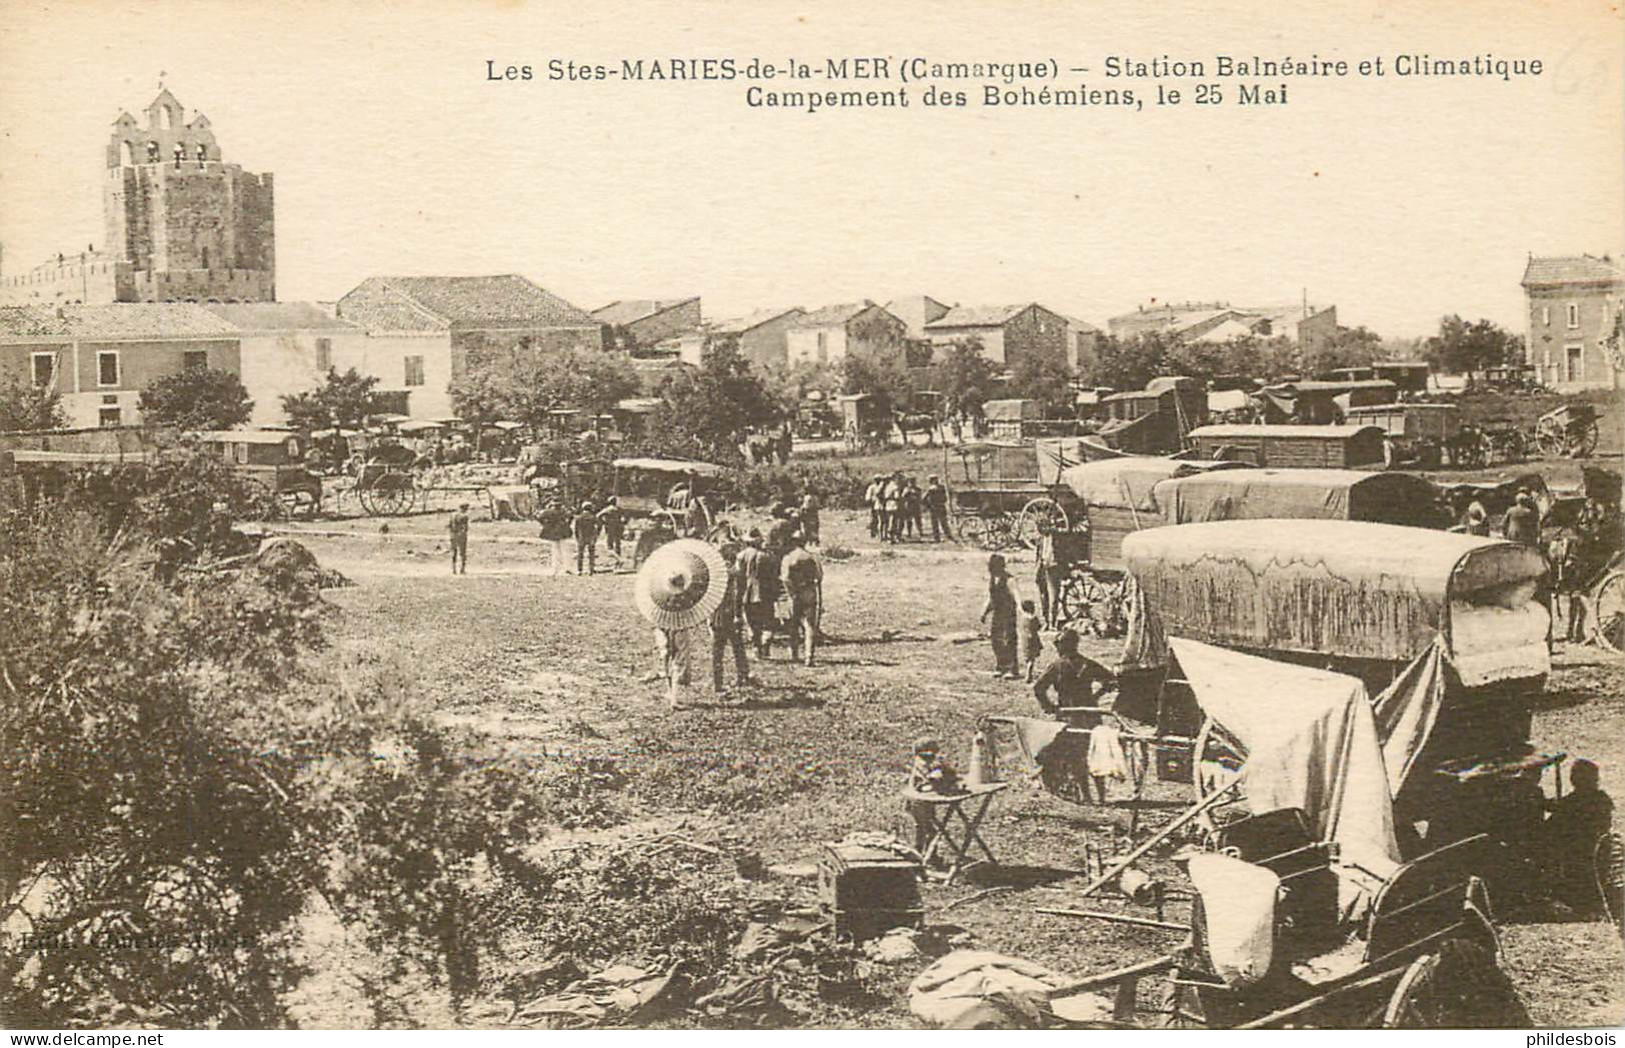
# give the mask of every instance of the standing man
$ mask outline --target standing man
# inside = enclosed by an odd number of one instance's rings
[[[790,596],[791,612],[790,630],[792,657],[799,661],[805,652],[805,665],[811,668],[814,664],[818,637],[823,573],[818,559],[807,550],[801,537],[791,536],[789,551],[782,561],[782,581]]]
[[[882,475],[877,473],[873,477],[864,494],[864,501],[869,511],[869,535],[873,538],[880,537],[882,533],[883,501],[883,489],[884,479]]]
[[[470,519],[468,502],[462,502],[457,510],[451,516],[448,525],[450,539],[452,571],[453,575],[466,574],[467,551]]]
[[[885,484],[883,490],[883,523],[885,535],[888,541],[895,543],[900,540],[902,527],[903,491],[903,473],[897,470]]]
[[[722,546],[722,554],[728,566],[723,600],[710,617],[711,641],[711,664],[713,691],[720,696],[724,690],[724,662],[727,654],[731,649],[736,673],[736,684],[741,687],[752,683],[745,651],[741,577],[738,565],[738,547],[736,543]]]
[[[619,508],[617,497],[612,495],[608,497],[604,506],[597,514],[599,525],[605,537],[607,550],[615,556],[617,570],[623,563],[622,547],[626,518],[624,512]]]
[[[799,516],[801,533],[808,546],[820,546],[820,503],[816,495],[809,490],[800,501]]]
[[[779,594],[779,573],[776,558],[763,548],[763,537],[759,529],[752,528],[747,537],[746,547],[739,555],[737,563],[742,589],[741,596],[745,616],[758,659],[769,658],[772,632],[775,619],[774,610]]]
[[[1071,629],[1063,629],[1054,640],[1056,657],[1033,684],[1033,692],[1040,707],[1046,714],[1055,715],[1063,708],[1098,707],[1107,692],[1115,689],[1117,681],[1109,669],[1080,654],[1078,633]],[[1101,804],[1107,803],[1107,776],[1093,773],[1089,759],[1092,746],[1076,754],[1081,763],[1078,774],[1087,792],[1089,782],[1093,782]],[[1075,727],[1095,728],[1101,724],[1101,716],[1097,713],[1072,714],[1067,721]],[[1059,770],[1045,767],[1045,779],[1052,782]],[[1102,770],[1110,766],[1096,763],[1095,768]],[[1091,734],[1091,744],[1096,736]]]
[[[1058,626],[1061,612],[1061,595],[1064,573],[1058,558],[1055,529],[1052,521],[1041,517],[1037,525],[1036,562],[1036,584],[1040,598],[1041,619],[1046,629]]]
[[[943,537],[953,538],[949,532],[947,515],[948,495],[945,487],[937,475],[931,475],[928,479],[928,484],[923,495],[923,502],[930,516],[934,542],[940,542]]]
[[[576,574],[596,574],[595,553],[597,534],[597,517],[592,501],[584,501],[573,519],[571,528],[576,547]]]
[[[686,521],[687,533],[691,537],[704,539],[709,531],[711,522],[711,514],[705,498],[700,495],[696,484],[691,481]]]
[[[915,479],[911,476],[905,480],[902,497],[903,524],[901,530],[903,534],[915,538],[923,538],[923,529],[921,528],[922,494]]]
[[[565,561],[564,542],[571,534],[571,517],[558,495],[550,495],[538,515],[540,538],[547,543],[549,552],[549,575],[556,577],[565,574]]]

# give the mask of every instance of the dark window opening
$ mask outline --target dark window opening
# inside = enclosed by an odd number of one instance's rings
[[[206,369],[208,365],[208,355],[206,351],[199,350],[183,351],[183,370],[189,371]]]

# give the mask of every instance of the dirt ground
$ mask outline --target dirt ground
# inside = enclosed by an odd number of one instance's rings
[[[345,573],[356,585],[331,592],[341,647],[404,654],[446,717],[561,761],[606,755],[631,767],[659,764],[671,802],[640,817],[683,812],[758,851],[768,864],[807,863],[822,845],[855,831],[897,828],[911,739],[925,733],[944,738],[952,760],[964,767],[974,724],[984,714],[1032,715],[1038,712],[1027,684],[992,679],[989,644],[962,639],[978,631],[986,554],[948,544],[908,543],[894,550],[876,546],[855,515],[826,512],[824,548],[847,547],[851,555],[826,561],[826,631],[833,637],[816,669],[793,665],[782,647],[755,668],[761,684],[720,696],[709,694],[707,668],[696,664],[695,708],[673,715],[652,675],[656,667],[650,631],[632,608],[630,572],[551,576],[531,524],[475,522],[467,576],[450,576],[443,513],[395,519],[386,534],[366,518],[315,525],[302,536],[325,566]],[[1121,795],[1106,807],[1068,805],[1022,783],[996,796],[983,830],[1002,865],[983,882],[925,888],[931,922],[963,926],[980,946],[1082,975],[1153,956],[1176,944],[1177,933],[1035,914],[1032,908],[1078,906],[1147,914],[1112,897],[1077,901],[1087,845],[1112,852],[1125,835],[1132,812]],[[1504,914],[1505,966],[1526,996],[1536,1026],[1615,1024],[1625,1019],[1625,958],[1618,935],[1603,924],[1569,922],[1551,914]],[[1625,800],[1620,662],[1589,648],[1560,646],[1547,700],[1535,717],[1534,743],[1600,762],[1605,790]],[[1159,784],[1151,777],[1141,825],[1159,826],[1188,801],[1188,787]],[[913,1025],[900,991],[919,966],[900,972],[894,1000],[848,1021],[879,1027]],[[1032,595],[1030,563],[1015,556],[1018,597]],[[1114,662],[1117,642],[1085,641],[1086,653]],[[1014,884],[1018,889],[956,906],[989,884]],[[1166,919],[1184,921],[1189,904],[1173,901]],[[1170,872],[1165,856],[1147,863],[1153,876]]]

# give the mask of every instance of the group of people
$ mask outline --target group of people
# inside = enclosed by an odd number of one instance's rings
[[[890,475],[876,473],[864,490],[863,501],[869,512],[868,535],[884,542],[895,543],[911,538],[924,541],[925,537],[925,521],[929,519],[932,541],[938,542],[951,537],[948,519],[948,491],[936,475],[930,476],[923,490],[915,479],[898,470]]]
[[[599,504],[590,499],[584,500],[573,510],[561,500],[554,499],[544,504],[537,516],[540,538],[547,544],[550,574],[561,576],[567,571],[566,541],[573,541],[575,548],[575,573],[592,575],[597,571],[597,542],[602,536],[608,553],[614,556],[616,569],[623,563],[623,548],[627,519],[615,496],[609,496]],[[470,516],[470,503],[462,502],[448,521],[452,574],[465,574],[467,569]]]
[[[725,665],[731,653],[737,687],[754,683],[746,650],[747,642],[757,661],[770,659],[775,633],[787,628],[792,659],[812,668],[822,636],[823,570],[818,557],[808,549],[809,535],[786,517],[776,517],[767,534],[753,527],[741,539],[728,524],[720,523],[715,535],[726,570],[721,600],[709,617],[711,684],[715,694],[725,693]],[[671,706],[675,711],[684,708],[690,676],[689,661],[699,629],[656,629],[656,637]],[[789,617],[781,622],[778,607],[787,600]]]

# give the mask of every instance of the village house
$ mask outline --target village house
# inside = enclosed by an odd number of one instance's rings
[[[711,326],[708,332],[714,336],[737,338],[740,353],[756,367],[772,365],[783,366],[788,362],[788,330],[806,316],[806,311],[800,307],[760,309],[744,317],[721,321]],[[691,362],[685,353],[683,359],[696,365],[700,363],[697,353]]]
[[[127,426],[140,422],[139,393],[154,380],[190,368],[209,368],[241,374],[241,347],[237,328],[198,305],[187,303],[116,303],[87,305],[0,307],[0,382],[16,382],[58,391],[70,427]]]
[[[623,331],[635,347],[651,346],[673,337],[698,330],[702,322],[700,296],[687,298],[662,300],[619,300],[592,312],[592,317],[608,328]]]
[[[450,349],[450,379],[454,382],[482,355],[504,352],[603,348],[603,325],[595,318],[525,278],[512,274],[487,276],[369,277],[337,302],[336,315],[365,329],[372,337],[448,337]]]
[[[1527,363],[1535,368],[1535,379],[1543,385],[1563,390],[1590,388],[1620,388],[1623,365],[1619,328],[1625,293],[1625,273],[1612,257],[1583,255],[1560,257],[1529,257],[1522,283],[1526,297],[1528,322]]]
[[[1245,337],[1285,338],[1309,353],[1323,350],[1338,331],[1336,306],[1319,307],[1306,302],[1287,306],[1235,307],[1227,303],[1186,302],[1182,304],[1140,306],[1134,311],[1109,318],[1108,326],[1113,337],[1128,338],[1151,332],[1159,332],[1180,341],[1223,342]]]
[[[1098,362],[1099,342],[1102,332],[1098,327],[1075,317],[1067,316],[1067,365],[1076,374],[1082,374],[1090,370]]]
[[[370,335],[366,330],[334,315],[331,305],[307,302],[283,303],[210,304],[203,307],[235,327],[241,339],[242,381],[255,402],[252,425],[273,425],[285,422],[281,397],[309,391],[321,385],[330,370],[343,373],[351,369],[378,380],[374,388],[383,411],[427,419],[453,416],[448,388],[450,383],[450,335],[445,332]]]
[[[1068,318],[1035,303],[988,307],[956,307],[924,326],[939,358],[942,351],[961,340],[975,339],[980,341],[983,353],[989,360],[1006,368],[1012,367],[1022,356],[1030,354],[1051,354],[1058,358],[1067,357],[1072,338]]]
[[[929,335],[925,329],[927,325],[948,313],[951,307],[927,295],[912,295],[894,299],[886,304],[885,309],[903,321],[907,327],[909,338],[916,340],[929,340]]]
[[[838,364],[851,355],[879,358],[895,357],[902,361],[906,350],[907,328],[903,321],[872,301],[827,306],[805,314],[797,319],[787,330],[787,362],[792,366],[803,363]]]

